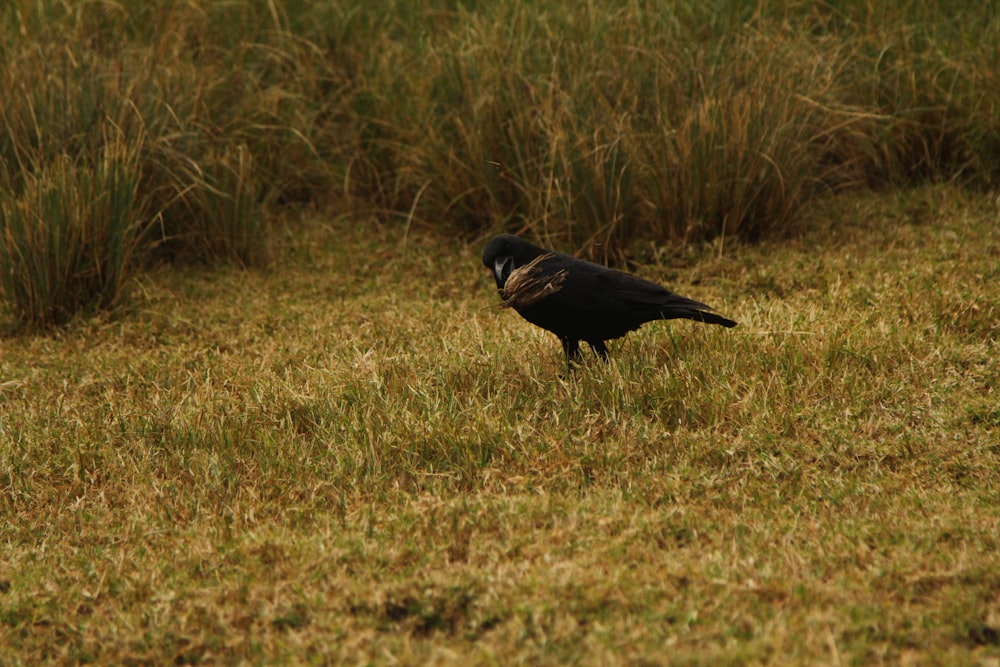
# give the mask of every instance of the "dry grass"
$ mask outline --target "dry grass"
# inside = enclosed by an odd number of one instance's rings
[[[512,271],[500,292],[502,299],[501,308],[514,308],[530,306],[543,298],[560,290],[568,272],[564,269],[556,272],[550,276],[538,277],[540,264],[552,257],[553,253],[544,253],[527,264]]]
[[[46,163],[34,165],[20,191],[0,190],[0,295],[4,295],[18,323],[26,328],[66,322],[80,311],[115,307],[122,302],[132,281],[144,231],[139,215],[141,204],[138,149],[116,135],[90,160],[77,160],[65,155]]]
[[[272,231],[265,221],[299,205],[336,205],[341,213],[477,237],[504,228],[603,260],[628,260],[638,242],[681,244],[717,238],[771,239],[805,223],[800,211],[834,191],[953,180],[992,188],[1000,175],[1000,63],[994,46],[1000,39],[1000,15],[982,1],[897,0],[874,7],[866,0],[827,4],[722,0],[658,6],[643,2],[373,0],[355,5],[285,0],[84,2],[11,0],[0,5],[0,202],[6,211],[24,207],[59,164],[91,168],[116,140],[137,157],[127,178],[140,184],[122,217],[134,222],[142,242],[136,252],[104,254],[100,224],[84,223],[77,254],[93,256],[126,281],[137,275],[147,257],[190,263],[265,265],[271,256]],[[59,237],[59,229],[30,234],[0,217],[0,258],[36,243],[30,254],[70,278],[71,301],[29,299],[50,293],[43,270],[20,271],[0,295],[26,327],[46,326],[118,302],[37,239]],[[63,211],[90,197],[85,183],[69,179],[56,191]]]
[[[993,91],[998,70],[993,45],[1000,30],[1000,17],[979,2],[956,8],[920,0],[879,5],[877,11],[864,1],[817,7],[813,3],[683,3],[659,10],[641,3],[496,3],[449,11],[416,12],[404,25],[375,32],[393,35],[392,48],[380,49],[353,104],[362,137],[346,183],[355,200],[372,202],[375,209],[433,227],[445,221],[461,229],[529,230],[549,246],[571,246],[598,258],[621,260],[638,238],[682,243],[720,237],[763,238],[803,225],[802,208],[831,191],[956,178],[986,184],[995,183],[1000,130]],[[414,24],[427,27],[414,41]]]
[[[394,229],[309,220],[290,228],[271,272],[157,270],[144,279],[134,308],[115,319],[80,320],[56,335],[0,340],[0,653],[15,664],[96,662],[102,664],[264,662],[814,664],[994,664],[1000,657],[1000,485],[996,388],[1000,379],[997,203],[939,186],[902,195],[839,199],[812,213],[813,233],[785,244],[690,248],[667,268],[647,267],[639,272],[723,309],[743,324],[731,332],[684,322],[647,326],[612,349],[613,363],[586,365],[566,381],[557,340],[494,306],[493,286],[474,248],[413,231],[404,244]]]

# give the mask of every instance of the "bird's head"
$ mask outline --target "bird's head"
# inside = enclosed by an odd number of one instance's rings
[[[536,258],[548,252],[544,249],[536,246],[516,236],[508,234],[502,234],[491,239],[484,248],[482,258],[484,265],[492,270],[498,289],[502,289],[513,270],[530,262]]]

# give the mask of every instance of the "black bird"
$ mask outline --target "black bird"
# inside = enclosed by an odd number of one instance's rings
[[[495,237],[486,244],[482,258],[484,265],[491,269],[505,306],[513,307],[524,319],[555,334],[561,341],[568,365],[580,357],[580,341],[586,341],[603,360],[609,358],[605,341],[618,338],[651,320],[684,318],[733,328],[737,323],[713,312],[709,306],[673,293],[657,284],[639,277],[536,246],[516,236],[504,234]]]

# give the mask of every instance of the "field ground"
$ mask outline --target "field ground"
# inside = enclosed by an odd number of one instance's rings
[[[592,357],[573,377],[565,378],[556,339],[502,310],[474,246],[393,226],[357,227],[314,214],[287,224],[270,271],[171,269],[144,274],[134,292],[134,308],[115,318],[78,321],[58,334],[0,339],[0,662],[129,664],[275,662],[410,664],[1000,664],[1000,234],[996,199],[938,185],[913,192],[841,197],[816,208],[807,236],[757,245],[703,246],[635,269],[740,321],[735,331],[685,322],[649,325],[612,347],[613,362],[603,366]]]

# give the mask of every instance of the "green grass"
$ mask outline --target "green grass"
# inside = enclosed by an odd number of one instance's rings
[[[806,664],[991,664],[1000,658],[998,411],[998,211],[995,199],[941,185],[898,194],[839,197],[808,213],[811,233],[779,243],[691,245],[638,270],[741,321],[734,331],[684,322],[652,324],[613,346],[608,366],[591,357],[567,380],[558,341],[499,306],[475,247],[438,234],[311,215],[277,226],[272,270],[158,268],[143,275],[131,308],[114,318],[79,319],[50,335],[0,339],[0,652],[16,663],[272,662]]]
[[[29,327],[66,322],[80,311],[115,308],[124,300],[140,256],[144,228],[138,216],[142,206],[138,150],[119,136],[109,140],[96,158],[75,160],[65,155],[50,163],[34,165],[20,193],[0,192],[0,274],[0,286],[12,307],[15,321]]]

